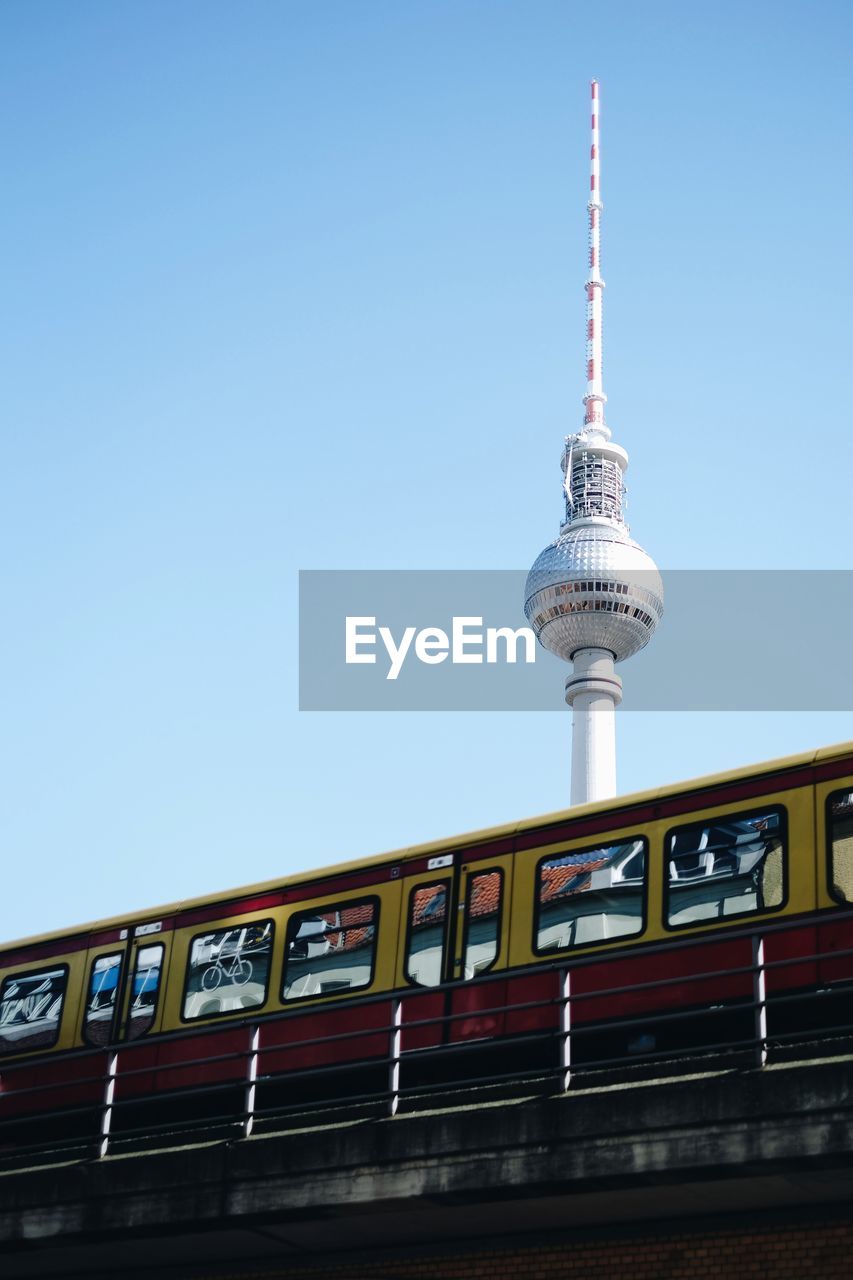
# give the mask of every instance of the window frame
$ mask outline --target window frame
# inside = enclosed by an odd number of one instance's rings
[[[381,899],[378,894],[370,894],[365,897],[331,902],[318,907],[311,907],[295,911],[288,917],[284,929],[284,949],[279,997],[280,1004],[286,1008],[303,1001],[328,1000],[344,998],[351,993],[366,993],[375,983],[379,942],[379,927],[381,908]],[[291,923],[301,916],[318,915],[333,911],[340,912],[348,908],[366,905],[373,905],[375,913],[373,923],[374,933],[369,978],[367,982],[354,987],[297,996],[285,996],[285,988],[287,976],[289,938]]]
[[[835,883],[833,871],[833,844],[831,828],[832,821],[831,806],[833,797],[845,794],[853,794],[853,782],[850,785],[838,788],[827,795],[824,804],[825,826],[825,863],[827,892],[834,902],[847,907],[853,907],[853,899],[849,899],[843,896]]]
[[[0,1058],[19,1056],[23,1054],[40,1053],[55,1047],[60,1038],[65,1014],[66,1002],[70,972],[70,964],[64,961],[58,964],[46,965],[38,969],[25,969],[7,973],[0,985],[0,1005],[2,1005],[7,983],[16,979],[34,977],[59,971],[64,971],[64,983],[59,1015],[57,1022],[56,1034],[50,1042],[28,1049],[6,1049],[0,1043]]]
[[[415,990],[432,991],[446,983],[445,973],[448,967],[447,963],[450,947],[450,918],[455,874],[439,878],[432,880],[420,881],[411,886],[406,901],[406,926],[402,968],[404,981]],[[444,927],[444,938],[442,949],[441,981],[433,986],[422,984],[410,976],[408,965],[409,963],[411,940],[413,932],[412,905],[414,895],[417,891],[440,886],[445,886],[447,897],[447,916]]]
[[[534,869],[533,900],[534,905],[531,947],[533,954],[538,957],[552,957],[587,948],[612,947],[636,942],[648,930],[649,916],[648,905],[650,870],[651,844],[648,836],[640,831],[621,838],[613,838],[605,835],[604,840],[583,846],[545,854],[537,860]],[[645,860],[645,866],[641,899],[642,903],[641,925],[637,931],[595,941],[586,941],[571,943],[565,947],[540,947],[538,943],[540,918],[542,906],[540,895],[540,872],[545,863],[574,854],[579,856],[605,848],[631,844],[638,841],[642,843]]]
[[[93,957],[89,966],[88,975],[83,994],[81,1037],[83,1044],[90,1048],[98,1049],[114,1043],[117,1038],[117,1021],[124,985],[125,966],[127,962],[127,947],[116,951],[103,952]],[[97,961],[119,956],[119,972],[108,1038],[100,1045],[90,1039],[87,1033],[88,1027],[89,1002],[92,982]]]
[[[465,873],[467,878],[464,907],[461,954],[461,981],[469,982],[493,969],[500,959],[502,948],[502,938],[504,915],[504,899],[505,881],[504,868],[500,866],[487,866],[473,870],[469,867]],[[500,889],[496,925],[497,931],[495,956],[487,966],[479,970],[469,980],[464,977],[469,934],[472,920],[470,908],[474,882],[478,876],[496,873],[499,877]]]
[[[150,1025],[136,1036],[132,1038],[128,1035],[131,1024],[130,1012],[132,1007],[132,1003],[128,1004],[127,1013],[123,1020],[123,1024],[119,1029],[119,1037],[124,1043],[133,1044],[149,1035],[156,1022],[159,1008],[162,990],[165,984],[167,955],[165,941],[149,941],[137,942],[136,952],[133,958],[135,962],[132,969],[128,971],[127,981],[132,1002],[133,984],[138,968],[138,961],[141,951],[146,950],[151,947],[159,947],[161,951],[160,963],[159,967],[160,971],[155,997],[152,1009]]]
[[[230,1018],[252,1018],[268,1004],[270,997],[270,980],[273,966],[276,931],[276,923],[274,917],[263,917],[256,919],[251,919],[240,925],[230,924],[204,928],[192,935],[188,942],[179,1007],[179,1019],[181,1023],[188,1025],[203,1023],[209,1019]],[[185,1016],[185,1010],[189,984],[193,944],[196,940],[212,933],[225,932],[254,925],[268,923],[272,926],[270,945],[270,963],[264,990],[264,999],[256,1005],[239,1009],[225,1010],[194,1016]]]
[[[788,904],[790,891],[789,882],[790,878],[789,859],[790,849],[788,811],[786,806],[777,801],[766,805],[756,805],[748,809],[709,815],[669,827],[664,834],[662,853],[662,927],[668,932],[680,933],[690,929],[724,928],[730,922],[735,923],[782,911]],[[746,819],[765,813],[777,813],[780,818],[780,833],[782,844],[782,894],[779,904],[754,910],[738,912],[720,917],[712,917],[676,924],[670,923],[668,918],[670,898],[668,866],[670,838],[678,831]]]

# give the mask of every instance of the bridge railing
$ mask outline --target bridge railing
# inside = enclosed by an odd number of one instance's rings
[[[115,1146],[180,1145],[202,1132],[238,1139],[306,1117],[360,1113],[395,1115],[403,1108],[427,1107],[464,1089],[484,1096],[569,1091],[578,1080],[585,1086],[643,1077],[667,1079],[684,1071],[725,1067],[762,1069],[770,1060],[808,1045],[807,1057],[853,1036],[853,947],[818,948],[819,927],[853,922],[853,911],[833,911],[662,943],[493,971],[468,980],[357,997],[326,998],[321,1009],[292,1009],[159,1035],[150,1039],[0,1063],[0,1164],[13,1165],[54,1158],[104,1158]],[[595,968],[667,956],[665,976],[583,986]],[[678,962],[720,942],[741,944],[745,963],[685,971]],[[783,936],[813,931],[813,948],[768,960],[767,949]],[[321,1015],[329,1027],[356,1009],[365,1011],[358,1025],[306,1036],[298,1026]],[[274,1068],[274,1058],[315,1056],[309,1065]],[[418,1007],[430,996],[440,997],[441,1011],[424,1017]],[[601,1018],[594,1007],[621,1002],[621,1011]],[[501,1032],[512,1019],[533,1024],[527,1031]],[[820,976],[825,965],[846,971],[830,982]],[[730,994],[719,1001],[707,992],[717,982]],[[415,1033],[430,1044],[406,1048]],[[508,999],[509,982],[527,998]],[[282,1024],[293,1026],[293,1037],[281,1036]],[[793,981],[811,967],[808,984]],[[232,1048],[221,1050],[224,1029]]]

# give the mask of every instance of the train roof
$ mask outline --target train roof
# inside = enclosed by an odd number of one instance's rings
[[[541,815],[365,857],[303,870],[298,873],[248,885],[243,885],[118,915],[0,944],[0,952],[135,924],[160,916],[172,916],[189,909],[267,893],[310,882],[327,880],[337,875],[425,857],[470,847],[606,812],[618,814],[621,810],[664,800],[673,796],[703,792],[738,780],[782,773],[853,754],[853,742],[845,742],[814,750],[626,795],[599,802],[558,810]]]

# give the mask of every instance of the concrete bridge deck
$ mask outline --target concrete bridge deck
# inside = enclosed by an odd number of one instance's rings
[[[257,1276],[273,1261],[280,1270],[353,1256],[354,1251],[480,1239],[539,1239],[544,1234],[738,1213],[754,1217],[812,1206],[847,1212],[853,1200],[853,1056],[728,1071],[438,1110],[139,1153],[0,1174],[0,1274],[9,1279],[42,1276],[115,1276],[236,1274],[243,1263]]]

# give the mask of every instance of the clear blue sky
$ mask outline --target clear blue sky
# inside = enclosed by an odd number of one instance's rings
[[[558,3],[547,0],[326,0],[322,3],[5,0],[0,17],[3,416],[0,434],[0,580],[3,606],[0,732],[0,936],[13,937],[557,808],[568,800],[569,715],[313,715],[297,712],[296,586],[299,568],[525,568],[559,526],[559,445],[581,417],[588,78],[602,81],[606,389],[614,434],[628,451],[631,529],[664,568],[852,568],[850,403],[851,13],[849,3]],[[631,715],[619,720],[620,786],[627,791],[853,736],[849,715]],[[793,608],[768,624],[804,626]]]

